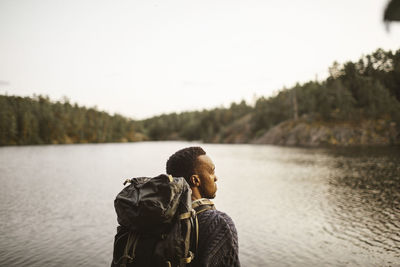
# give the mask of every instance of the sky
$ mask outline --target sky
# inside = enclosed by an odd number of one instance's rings
[[[59,100],[66,96],[74,103],[137,119],[141,119],[164,113],[228,106],[243,99],[252,104],[257,97],[272,95],[282,88],[316,79],[321,81],[327,77],[329,68],[335,60],[341,63],[351,60],[355,60],[380,48],[387,50],[400,50],[400,25],[395,23],[387,30],[382,18],[386,0],[234,0],[120,0],[116,1],[98,0],[0,0],[0,94],[31,96],[40,94],[47,95],[54,100]]]

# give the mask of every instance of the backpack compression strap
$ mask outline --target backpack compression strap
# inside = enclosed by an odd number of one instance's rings
[[[122,267],[126,267],[127,262],[128,263],[130,263],[134,260],[135,256],[135,252],[137,243],[139,239],[139,233],[131,231],[130,231],[128,235],[128,238],[127,243],[125,247],[123,256],[122,257],[122,262],[120,266]],[[131,254],[129,256],[129,249],[132,248],[131,250]]]
[[[185,244],[184,253],[187,257],[181,258],[179,266],[185,266],[193,260],[194,256],[193,252],[190,251],[190,239],[193,225],[192,224],[192,219],[197,217],[196,216],[196,211],[193,209],[180,215],[179,218],[181,220],[185,220],[186,226],[187,232],[186,230],[185,240]]]

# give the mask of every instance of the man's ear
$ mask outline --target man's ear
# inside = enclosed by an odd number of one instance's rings
[[[200,185],[200,179],[198,175],[192,175],[190,178],[191,185],[197,187],[201,186]]]

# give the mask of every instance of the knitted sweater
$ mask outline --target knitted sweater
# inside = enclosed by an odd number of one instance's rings
[[[237,231],[231,218],[223,212],[216,210],[208,210],[198,214],[199,228],[199,240],[197,253],[193,261],[190,265],[192,267],[220,267],[224,266],[235,267],[239,267],[240,265],[238,254],[238,244]]]

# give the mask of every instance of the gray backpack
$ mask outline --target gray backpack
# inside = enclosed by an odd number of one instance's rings
[[[114,249],[112,267],[150,266],[181,267],[185,266],[193,260],[197,248],[198,238],[198,225],[196,213],[192,208],[191,190],[184,178],[176,178],[166,175],[160,175],[153,178],[144,177],[129,179],[123,184],[130,183],[116,197],[114,204],[119,224],[114,242]]]

